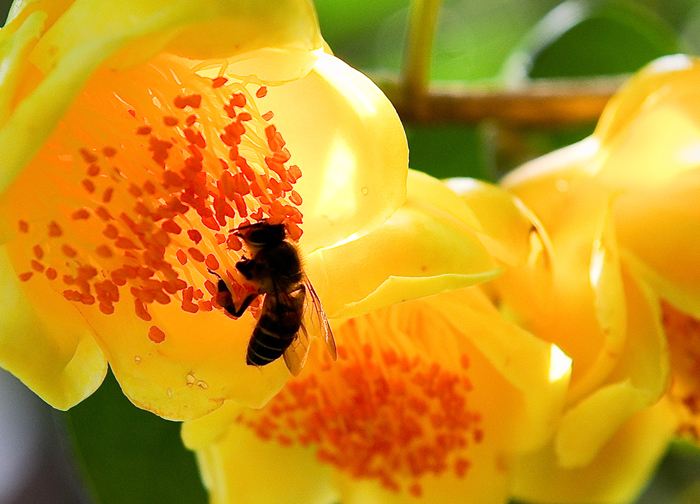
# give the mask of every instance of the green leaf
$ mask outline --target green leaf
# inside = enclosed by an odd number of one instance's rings
[[[440,17],[434,49],[434,56],[431,77],[435,80],[482,81],[498,78],[501,67],[512,50],[538,20],[558,3],[552,0],[494,0],[486,1],[460,0],[444,1],[443,10]]]
[[[407,4],[406,0],[339,1],[335,0],[314,0],[323,36],[337,56],[358,68],[386,68],[397,69],[403,44],[403,34],[406,24]],[[398,20],[400,28],[400,41],[398,47],[382,48],[377,59],[377,46],[380,36],[389,20]]]
[[[535,26],[519,49],[512,54],[504,68],[504,73],[510,81],[526,78],[559,77],[572,77],[594,75],[632,73],[651,60],[664,55],[681,51],[680,40],[668,23],[652,11],[637,3],[628,1],[569,0],[556,7]]]
[[[92,396],[66,413],[61,414],[67,424],[84,477],[95,501],[100,504],[144,504],[181,502],[191,504],[203,504],[207,502],[207,497],[200,481],[193,454],[185,449],[180,440],[180,424],[164,420],[152,414],[137,408],[126,399],[110,372],[102,387]]]
[[[12,0],[0,0],[0,26],[3,26],[7,17],[8,12],[12,2]]]
[[[413,125],[406,125],[406,129],[409,146],[410,158],[409,163],[412,168],[423,171],[437,178],[460,177],[473,177],[493,181],[493,177],[489,163],[489,153],[485,146],[483,128],[458,125],[433,125],[429,126]]]

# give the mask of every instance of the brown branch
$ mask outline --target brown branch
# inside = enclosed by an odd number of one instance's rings
[[[476,123],[489,120],[520,126],[550,127],[585,123],[595,121],[599,116],[608,100],[626,79],[622,76],[582,79],[538,80],[512,89],[490,89],[474,87],[456,83],[432,83],[424,96],[409,96],[400,86],[397,79],[378,76],[375,81],[393,103],[402,119],[408,123]]]

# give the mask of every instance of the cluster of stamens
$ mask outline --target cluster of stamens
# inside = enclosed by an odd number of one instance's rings
[[[313,446],[319,461],[332,465],[355,478],[375,480],[390,491],[406,491],[415,496],[422,495],[421,477],[449,473],[459,478],[465,477],[470,467],[468,452],[471,445],[480,443],[484,435],[480,414],[469,407],[468,398],[472,385],[467,375],[469,364],[467,356],[463,356],[461,370],[450,370],[419,355],[409,356],[388,348],[380,350],[376,345],[365,343],[358,347],[338,346],[338,362],[330,363],[327,359],[310,373],[290,382],[262,411],[241,415],[237,421],[253,430],[259,438],[287,445]]]
[[[700,320],[694,318],[673,308],[670,304],[663,303],[663,321],[669,343],[671,355],[672,375],[672,381],[670,395],[679,411],[680,421],[678,429],[678,434],[695,442],[700,442]]]
[[[293,187],[302,174],[298,166],[289,163],[291,155],[273,121],[273,112],[259,113],[256,103],[265,97],[268,89],[220,76],[212,79],[191,75],[209,89],[203,94],[177,94],[169,104],[160,104],[162,116],[142,115],[124,99],[124,111],[133,123],[131,143],[138,145],[143,153],[140,159],[130,159],[120,151],[120,139],[110,145],[78,148],[67,180],[76,180],[75,169],[85,173],[77,188],[79,204],[48,223],[19,219],[18,230],[27,236],[29,267],[18,275],[23,282],[41,275],[70,302],[95,307],[108,316],[115,312],[115,305],[126,298],[133,304],[134,313],[145,321],[151,321],[150,305],[177,302],[185,312],[210,311],[216,307],[217,290],[212,271],[228,281],[235,299],[241,298],[250,287],[238,277],[234,266],[243,245],[232,229],[262,219],[285,223],[290,240],[298,240],[302,233],[301,197]],[[148,338],[159,344],[167,335],[155,325],[150,327]],[[223,128],[209,124],[208,115],[215,113],[227,119]]]

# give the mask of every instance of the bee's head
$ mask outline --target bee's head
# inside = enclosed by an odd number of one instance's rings
[[[284,224],[271,224],[265,221],[255,223],[239,227],[234,231],[236,235],[242,238],[248,245],[256,248],[273,246],[278,244],[285,240],[286,236],[286,230]]]

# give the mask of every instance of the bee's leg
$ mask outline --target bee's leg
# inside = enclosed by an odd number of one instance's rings
[[[243,315],[243,314],[250,305],[259,295],[258,293],[251,293],[244,299],[240,307],[236,308],[233,303],[224,307],[229,314],[236,318],[238,318]]]
[[[256,266],[256,262],[252,259],[244,258],[240,260],[235,264],[236,269],[248,280],[253,279],[253,270]]]

